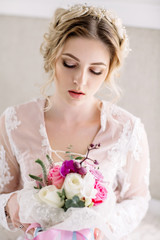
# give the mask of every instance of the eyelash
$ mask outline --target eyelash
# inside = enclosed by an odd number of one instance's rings
[[[71,68],[75,68],[77,66],[75,65],[68,65],[64,60],[63,63],[64,67]],[[97,75],[101,75],[103,73],[101,72],[94,72],[93,70],[89,70],[94,74]]]

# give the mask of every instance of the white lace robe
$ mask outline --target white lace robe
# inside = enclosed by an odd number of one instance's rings
[[[143,125],[140,119],[123,109],[106,101],[102,101],[101,116],[101,127],[94,139],[93,143],[101,143],[101,148],[92,151],[90,157],[98,160],[103,173],[107,182],[107,187],[109,199],[106,205],[96,209],[92,217],[86,212],[83,214],[76,214],[63,223],[56,225],[63,229],[72,226],[71,230],[76,230],[79,228],[91,227],[96,226],[102,229],[106,228],[105,239],[109,240],[122,239],[135,229],[145,215],[148,208],[148,203],[150,199],[149,188],[149,151],[146,133]],[[23,186],[30,181],[28,174],[32,174],[37,175],[41,173],[41,168],[35,162],[36,158],[40,158],[47,163],[46,154],[51,154],[52,150],[50,146],[45,127],[44,114],[44,109],[45,99],[41,98],[13,107],[9,107],[1,116],[0,121],[0,215],[0,224],[8,230],[14,230],[13,226],[7,222],[5,215],[5,206],[9,198],[13,192],[17,191],[21,194]],[[103,224],[100,218],[101,227],[98,223],[98,213],[104,217]],[[53,152],[58,155],[58,151]]]

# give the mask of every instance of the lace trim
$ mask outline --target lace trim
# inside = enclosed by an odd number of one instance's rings
[[[133,159],[136,161],[138,161],[140,160],[140,156],[142,152],[142,148],[139,142],[142,138],[143,134],[143,125],[140,125],[140,119],[137,119],[136,124],[135,122],[135,127],[134,127],[132,135],[128,147],[129,145],[129,151],[131,151]],[[120,197],[123,198],[124,198],[125,193],[129,190],[130,186],[130,182],[128,180],[128,174],[122,169],[119,170],[117,174],[118,178],[118,182],[120,183],[122,188],[120,193]],[[149,184],[149,179],[150,167],[146,167],[146,170],[144,176],[144,182],[148,188]],[[149,158],[147,161],[149,162]],[[149,196],[149,192],[148,195]],[[149,197],[147,198],[149,199]]]
[[[40,127],[39,132],[42,138],[42,142],[41,143],[42,147],[47,147],[47,149],[49,145],[48,136],[47,137],[45,126],[42,124],[40,124]]]
[[[118,106],[116,105],[112,105],[111,107],[112,115],[118,117],[118,119],[120,119],[122,115],[122,114]]]
[[[119,139],[115,145],[114,143],[114,146],[108,151],[108,155],[111,162],[112,160],[114,163],[115,165],[115,163],[119,164],[119,161],[117,161],[120,157],[121,161],[120,162],[121,166],[124,166],[126,163],[126,157],[125,155],[126,151],[126,147],[128,143],[130,135],[131,135],[131,131],[132,127],[131,122],[129,119],[125,124],[123,128],[122,133]]]
[[[6,194],[1,194],[0,197],[0,225],[1,225],[6,229],[10,231],[12,230],[13,231],[17,230],[13,227],[13,225],[8,223],[6,218],[5,211],[5,207],[10,197],[14,192]]]
[[[8,131],[14,130],[18,128],[17,127],[21,124],[21,121],[18,121],[16,114],[15,108],[13,107],[11,107],[7,109],[6,112],[6,119]]]
[[[107,114],[105,110],[105,108],[106,102],[102,101],[100,102],[102,102],[102,106],[101,111],[100,118],[102,131],[105,131],[106,127],[107,118]]]
[[[3,146],[1,144],[0,146],[0,167],[1,165],[0,170],[0,177],[1,175],[0,182],[0,192],[2,192],[5,185],[9,184],[10,181],[13,180],[14,177],[10,175],[9,167],[5,159],[5,150]]]
[[[136,197],[131,200],[126,200],[121,203],[116,205],[115,210],[115,211],[111,216],[110,223],[113,229],[113,235],[114,239],[120,239],[125,236],[126,236],[134,230],[138,225],[141,221],[142,219],[145,215],[148,208],[148,203],[145,198],[141,197]]]
[[[128,182],[128,173],[123,170],[125,169],[120,169],[118,173],[118,182],[120,183],[121,187],[122,188],[120,193],[120,197],[123,199],[126,193],[129,189],[131,184],[132,183]]]
[[[5,120],[6,119],[5,121],[6,125],[6,129],[8,136],[11,148],[14,155],[16,156],[20,155],[20,154],[14,143],[11,133],[11,131],[15,130],[21,123],[21,121],[18,121],[14,107],[11,107],[6,110]]]
[[[142,138],[143,134],[143,129],[141,124],[140,126],[140,119],[137,119],[136,124],[135,122],[135,127],[133,131],[129,146],[129,151],[133,152],[132,153],[133,158],[137,161],[141,160],[140,159],[140,156],[142,152],[142,148],[140,144],[139,143]]]

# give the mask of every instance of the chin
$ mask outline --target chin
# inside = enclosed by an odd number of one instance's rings
[[[70,105],[74,106],[78,106],[87,102],[88,100],[86,98],[80,99],[73,99],[69,98],[65,101]]]

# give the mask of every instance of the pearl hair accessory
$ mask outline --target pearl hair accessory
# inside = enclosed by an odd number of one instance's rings
[[[79,17],[77,16],[82,16],[86,14],[93,16],[94,19],[98,18],[99,20],[104,19],[106,19],[109,23],[113,25],[113,26],[116,30],[120,40],[124,40],[124,44],[123,55],[125,58],[131,50],[129,47],[129,40],[126,31],[125,27],[122,24],[122,22],[120,18],[116,16],[117,15],[113,12],[104,8],[92,6],[88,6],[85,2],[85,4],[76,4],[68,8],[69,13],[70,12],[73,12],[73,15]]]

